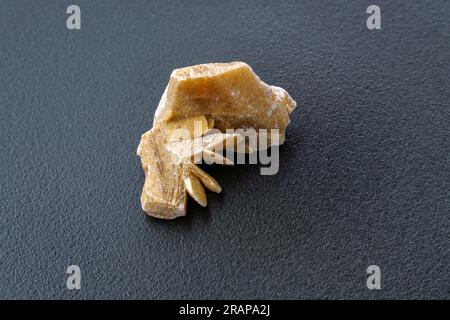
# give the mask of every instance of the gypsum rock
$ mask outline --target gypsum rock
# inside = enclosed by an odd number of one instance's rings
[[[174,70],[155,113],[152,129],[142,135],[137,153],[140,157],[145,175],[145,180],[141,196],[141,204],[144,211],[151,216],[164,219],[173,219],[186,214],[187,193],[202,206],[207,206],[205,187],[214,192],[222,192],[218,182],[195,164],[202,160],[208,160],[207,163],[232,164],[230,160],[224,157],[220,151],[231,147],[233,150],[242,143],[246,144],[245,138],[238,133],[226,133],[228,129],[279,129],[279,139],[272,142],[270,134],[267,134],[268,146],[284,143],[285,130],[290,121],[289,116],[297,104],[284,89],[264,84],[246,63],[239,62],[203,64]],[[181,137],[173,136],[181,129],[189,135]],[[247,145],[245,151],[256,151]]]

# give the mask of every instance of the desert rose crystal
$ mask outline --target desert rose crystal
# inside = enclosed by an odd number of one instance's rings
[[[141,204],[144,211],[155,218],[172,219],[186,214],[186,205],[187,193],[201,205],[207,206],[205,187],[214,192],[222,192],[217,181],[197,166],[198,162],[216,163],[229,165],[234,163],[223,155],[223,151],[227,149],[237,150],[241,145],[246,152],[252,152],[256,150],[255,146],[250,146],[242,132],[251,128],[261,140],[258,130],[267,129],[264,137],[268,142],[267,147],[284,142],[286,128],[290,121],[290,114],[297,104],[285,90],[262,82],[247,64],[242,62],[204,64],[177,69],[172,72],[169,82],[162,96],[155,114],[152,129],[142,135],[137,152],[140,157],[145,175],[145,181],[141,196]],[[277,137],[272,137],[270,129],[277,129]]]

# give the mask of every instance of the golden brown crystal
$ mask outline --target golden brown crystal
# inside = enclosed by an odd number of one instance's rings
[[[240,135],[226,133],[227,129],[251,128],[256,129],[278,129],[280,133],[280,144],[284,142],[284,133],[289,121],[289,115],[296,106],[295,102],[284,89],[268,85],[261,81],[248,65],[241,62],[203,64],[174,70],[156,111],[152,129],[142,135],[138,150],[146,177],[141,197],[142,208],[149,215],[160,218],[172,219],[186,214],[187,191],[201,206],[207,206],[207,200],[204,186],[214,192],[222,192],[219,184],[210,176],[196,165],[198,159],[208,159],[210,163],[232,164],[232,162],[216,151],[244,142]],[[188,136],[176,136],[180,129],[184,129]]]

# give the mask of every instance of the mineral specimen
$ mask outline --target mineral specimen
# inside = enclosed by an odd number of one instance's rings
[[[206,207],[207,201],[204,186],[214,192],[222,192],[218,182],[196,165],[204,159],[207,163],[232,164],[232,161],[223,156],[222,151],[244,145],[246,152],[255,151],[240,133],[227,133],[232,129],[253,129],[257,132],[261,129],[278,129],[279,135],[278,141],[272,141],[270,134],[267,134],[268,146],[284,142],[285,130],[290,120],[290,114],[296,106],[295,102],[284,89],[268,85],[261,81],[248,65],[242,62],[210,63],[177,69],[172,72],[169,82],[161,98],[154,117],[153,128],[142,135],[137,153],[140,157],[145,175],[145,180],[141,196],[141,204],[144,211],[155,218],[172,219],[186,214],[187,193],[201,205]]]

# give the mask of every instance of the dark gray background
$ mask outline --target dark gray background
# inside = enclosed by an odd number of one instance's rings
[[[212,1],[0,1],[0,133],[1,139],[0,298],[305,298],[450,298],[450,224],[450,108],[450,1],[444,1]],[[168,222],[149,218],[140,210],[139,198],[144,177],[135,151],[142,133],[150,128],[157,104],[173,69],[203,62],[241,60],[249,63],[265,82],[286,88],[298,102],[281,153],[281,168],[276,176],[260,176],[258,165],[205,168],[224,186],[222,195],[208,193],[209,205],[205,210],[191,201],[187,217]],[[382,31],[369,31],[366,27],[366,6],[376,3],[382,8]],[[67,6],[73,3],[81,6],[82,30],[70,32],[65,25]],[[373,263],[382,268],[382,291],[371,291],[366,288],[366,268]],[[82,268],[82,290],[66,290],[66,267],[74,263]]]

